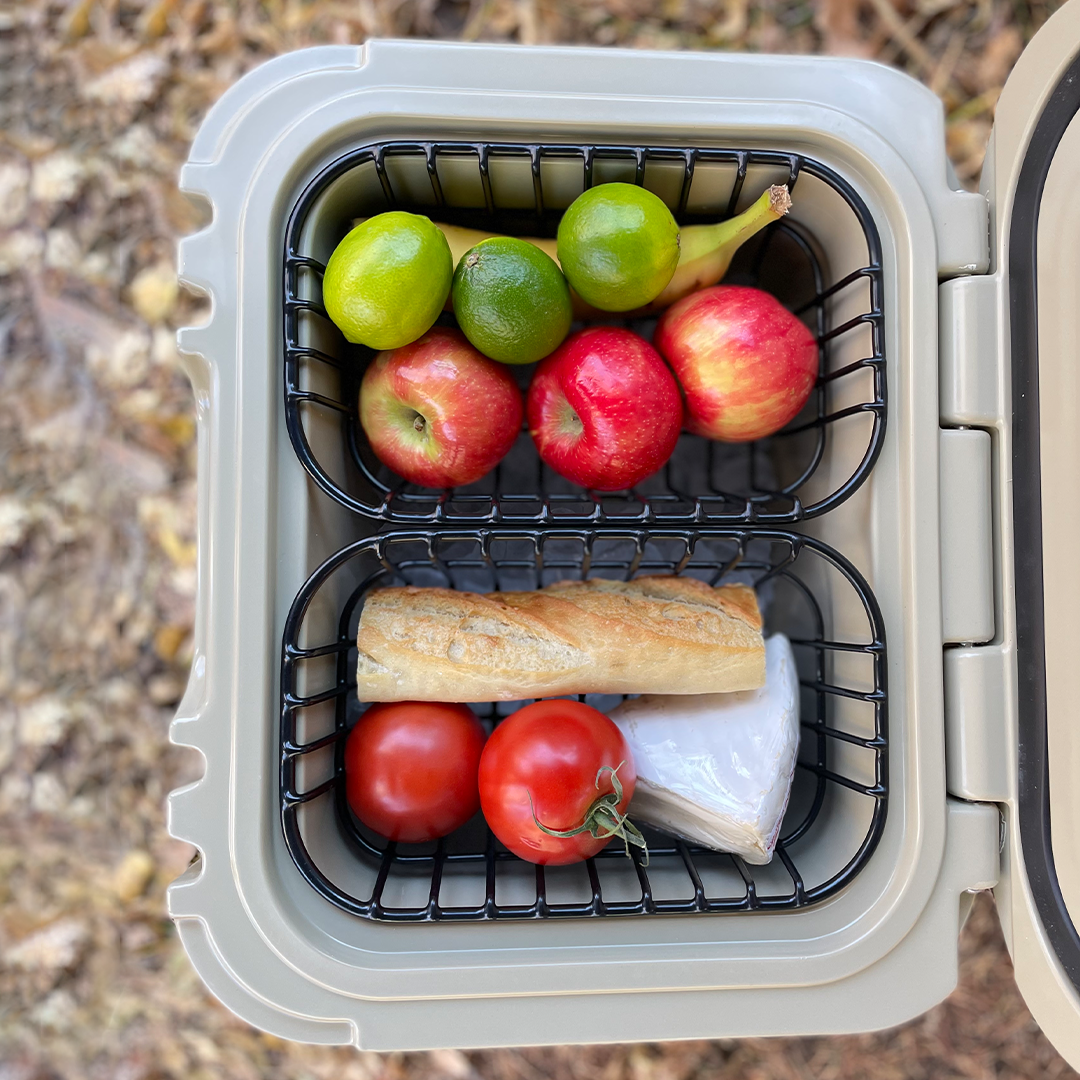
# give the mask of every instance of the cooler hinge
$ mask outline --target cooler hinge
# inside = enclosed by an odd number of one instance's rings
[[[940,565],[943,641],[947,644],[989,642],[995,636],[994,605],[991,470],[991,437],[986,431],[973,429],[944,429],[939,432]]]
[[[1003,311],[999,278],[990,276],[971,276],[949,280],[939,285],[939,414],[942,427],[996,427],[1003,419],[1003,356],[1001,348]]]
[[[954,796],[971,801],[1004,802],[1010,797],[1008,762],[1015,756],[1015,736],[1011,732],[1007,703],[1011,698],[1007,676],[1011,660],[1010,647],[1003,644],[947,647],[944,652],[944,693],[947,791]]]
[[[995,636],[993,506],[993,437],[1004,421],[1001,288],[996,277],[974,276],[953,279],[939,286],[939,370],[941,573],[947,785],[951,795],[971,801],[1001,802],[1009,797],[1007,770],[1009,732],[1008,695],[1009,646],[992,642]]]

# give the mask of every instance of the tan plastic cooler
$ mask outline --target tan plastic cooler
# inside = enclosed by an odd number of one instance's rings
[[[180,186],[212,208],[212,224],[181,244],[181,277],[212,297],[211,321],[179,335],[198,409],[200,519],[195,664],[171,737],[203,755],[205,775],[170,797],[170,829],[201,855],[169,891],[169,907],[189,956],[210,990],[245,1020],[286,1038],[380,1050],[846,1032],[896,1025],[936,1004],[956,985],[956,940],[974,891],[993,887],[1022,993],[1057,1049],[1080,1068],[1080,726],[1075,719],[1080,562],[1076,559],[1080,324],[1075,288],[1080,216],[1071,192],[1080,150],[1080,1],[1050,19],[1023,55],[999,102],[982,195],[961,191],[945,158],[942,106],[931,92],[890,68],[848,60],[383,42],[305,50],[263,65],[224,95],[197,135]],[[661,839],[648,868],[617,851],[574,870],[541,873],[498,850],[478,823],[427,850],[402,851],[358,831],[341,798],[341,742],[357,711],[352,637],[366,590],[378,582],[533,588],[557,577],[672,572],[757,584],[770,629],[796,639],[803,687],[801,764],[776,859],[764,868]],[[668,469],[631,495],[594,496],[537,470],[525,435],[495,475],[467,490],[431,493],[394,482],[367,448],[355,419],[356,361],[321,312],[320,269],[352,219],[397,206],[504,231],[547,230],[583,187],[615,178],[648,186],[686,223],[734,214],[771,182],[793,186],[793,213],[739,256],[734,279],[767,287],[815,327],[822,350],[818,392],[788,432],[734,454],[684,435]]]

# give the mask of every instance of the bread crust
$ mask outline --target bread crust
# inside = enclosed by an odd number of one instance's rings
[[[464,702],[524,699],[582,693],[639,693],[702,694],[754,689],[765,683],[765,660],[761,618],[754,590],[741,584],[714,588],[696,579],[657,575],[623,582],[600,579],[560,582],[540,591],[482,594],[438,588],[401,587],[376,590],[367,597],[358,631],[358,695],[361,701],[418,700]]]

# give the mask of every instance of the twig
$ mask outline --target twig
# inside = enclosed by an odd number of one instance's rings
[[[1001,94],[1001,87],[992,87],[982,93],[959,106],[947,115],[947,124],[954,124],[973,119],[987,112],[992,112]]]
[[[937,12],[918,11],[909,18],[905,24],[906,31],[914,39],[919,35]],[[881,63],[893,63],[898,53],[903,52],[903,46],[897,38],[890,35],[886,44],[874,58]]]
[[[942,95],[952,80],[953,73],[966,45],[966,34],[961,30],[955,30],[950,38],[934,71],[929,81],[929,88],[937,95]]]
[[[495,8],[495,0],[473,0],[473,4],[461,33],[461,41],[475,41],[483,31]]]
[[[924,45],[914,36],[889,0],[870,0],[871,5],[894,40],[921,70],[925,78],[931,78],[937,65],[933,57]]]

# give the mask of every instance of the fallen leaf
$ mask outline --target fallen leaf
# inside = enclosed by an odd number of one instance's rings
[[[61,150],[51,154],[34,163],[30,186],[31,197],[39,202],[50,203],[65,202],[74,198],[79,192],[85,179],[86,171],[84,162],[76,155],[68,151]]]
[[[70,707],[66,702],[57,696],[47,694],[19,707],[19,740],[21,744],[34,747],[54,746],[61,741],[73,719]]]
[[[88,100],[108,105],[144,103],[152,98],[167,70],[167,62],[155,53],[143,52],[107,70],[87,83],[82,90]]]
[[[114,872],[112,880],[112,889],[117,898],[126,903],[135,899],[143,893],[153,877],[155,870],[154,860],[147,851],[134,850],[127,853]]]
[[[24,501],[13,495],[0,496],[0,550],[13,548],[21,544],[29,529],[33,519],[31,509]]]
[[[20,224],[24,219],[28,202],[30,179],[30,171],[25,162],[12,160],[0,162],[0,228],[10,229]]]
[[[173,266],[167,263],[159,263],[141,271],[132,282],[129,288],[129,294],[132,304],[139,316],[152,325],[164,322],[172,312],[178,296],[179,288],[176,272]]]
[[[60,970],[72,967],[80,958],[89,939],[89,931],[84,923],[72,918],[63,918],[39,930],[18,942],[5,951],[4,958],[9,965],[29,971],[40,970]]]

